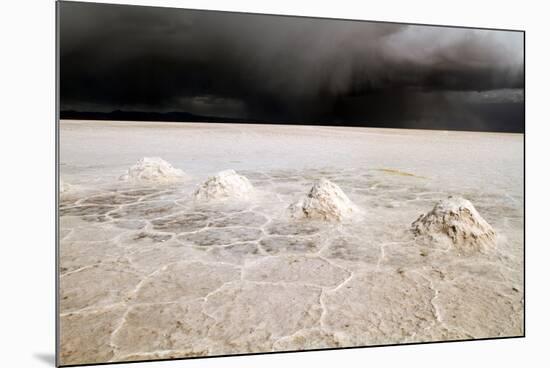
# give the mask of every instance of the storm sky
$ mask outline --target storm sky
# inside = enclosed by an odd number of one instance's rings
[[[524,101],[523,32],[482,30],[234,13],[70,2],[60,2],[59,7],[60,116],[69,110],[93,113],[108,113],[117,110],[147,112],[186,112],[194,115],[270,123],[280,123],[524,132]]]

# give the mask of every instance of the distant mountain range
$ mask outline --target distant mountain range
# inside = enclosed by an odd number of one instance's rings
[[[429,119],[415,119],[405,120],[381,119],[367,120],[353,114],[311,121],[305,119],[298,121],[286,120],[270,121],[258,119],[249,119],[198,115],[187,112],[156,112],[115,110],[110,112],[96,112],[69,110],[61,110],[60,119],[89,120],[136,121],[183,122],[201,122],[255,124],[290,124],[326,126],[340,126],[386,128],[427,129],[469,131],[504,132],[523,133],[525,117],[524,112],[524,103],[516,103],[504,102],[502,103],[471,103],[455,111],[450,111],[448,115],[433,117]],[[470,119],[467,113],[471,113],[477,119]]]
[[[110,112],[90,112],[70,110],[65,110],[60,112],[60,119],[91,120],[105,120],[128,121],[152,121],[175,122],[230,122],[251,123],[254,121],[248,121],[241,118],[237,119],[233,118],[196,115],[188,112],[155,112],[133,111],[127,111],[117,110]]]

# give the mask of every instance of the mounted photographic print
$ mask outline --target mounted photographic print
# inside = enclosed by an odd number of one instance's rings
[[[524,336],[524,31],[285,16],[62,1],[57,3],[58,60],[57,364],[62,366],[451,341]]]

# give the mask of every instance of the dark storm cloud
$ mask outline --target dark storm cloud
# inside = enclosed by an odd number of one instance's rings
[[[184,111],[196,114],[273,122],[291,122],[455,129],[523,130],[523,34],[515,32],[460,29],[318,19],[183,10],[160,8],[70,3],[61,3],[60,22],[60,93],[62,110],[109,111],[113,110],[168,111]],[[522,98],[510,100],[511,94]]]

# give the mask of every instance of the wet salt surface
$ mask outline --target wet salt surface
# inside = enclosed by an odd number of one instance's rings
[[[160,124],[157,140],[165,141],[172,156],[178,153],[186,162],[168,159],[163,152],[135,152],[155,150],[149,145],[119,136],[138,137],[155,124],[137,123],[133,125],[61,122],[61,177],[71,186],[60,198],[60,294],[61,360],[65,364],[259,352],[523,335],[523,233],[522,136],[473,133],[410,132],[405,134],[381,130],[347,130],[326,128],[248,126],[237,131],[206,124],[192,124],[188,127]],[[450,245],[412,235],[411,223],[432,208],[437,201],[453,194],[468,198],[498,234],[496,249],[466,255]],[[314,181],[324,177],[336,183],[364,213],[363,217],[342,223],[289,218],[287,207],[307,192]],[[257,193],[247,201],[194,202],[191,194],[211,173],[232,167],[250,180]],[[159,155],[192,176],[187,182],[122,184],[115,179],[126,165],[145,155]],[[175,130],[190,138],[208,133],[213,150],[225,148],[226,154],[209,151],[205,145],[172,145]],[[283,150],[295,154],[290,160],[270,146],[272,138],[289,140]],[[425,142],[431,133],[438,136],[432,156],[426,156]],[[240,151],[258,151],[248,165],[229,162],[243,160]],[[131,145],[110,148],[109,140],[116,138]],[[338,154],[353,145],[346,165]],[[229,145],[236,136],[241,141],[242,150]],[[361,145],[353,146],[358,135],[362,135]],[[104,160],[89,154],[97,150]],[[203,156],[205,167],[196,166]],[[298,156],[297,141],[304,153]],[[334,159],[323,156],[327,149]]]

